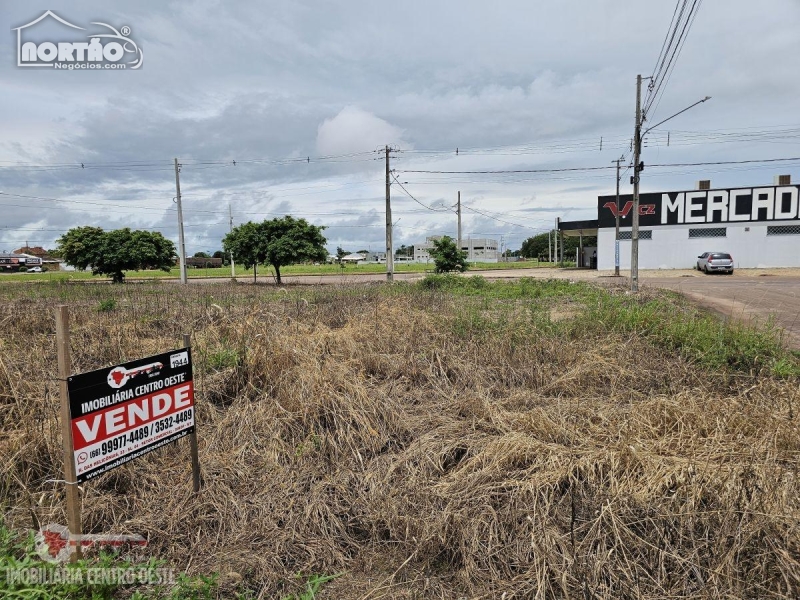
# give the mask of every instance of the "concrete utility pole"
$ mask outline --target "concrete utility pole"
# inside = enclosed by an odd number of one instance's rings
[[[559,256],[558,251],[558,243],[559,239],[558,228],[558,218],[556,218],[555,224],[555,228],[553,233],[553,237],[554,259],[557,264]]]
[[[460,191],[458,191],[457,210],[457,238],[458,250],[460,251],[462,247],[462,233],[461,210],[461,200]]]
[[[634,141],[634,147],[633,168],[634,172],[633,179],[633,208],[631,238],[631,292],[638,292],[639,288],[638,283],[639,226],[639,194],[641,139],[642,116],[641,111],[641,92],[642,76],[637,74],[636,107]]]
[[[392,283],[394,270],[393,261],[392,225],[390,195],[390,149],[387,144],[385,147],[385,158],[386,212],[386,249],[387,281]]]
[[[230,253],[231,273],[231,279],[235,281],[235,268],[233,252],[232,249]],[[229,202],[229,230],[231,233],[233,228],[233,224],[231,204]]]
[[[551,231],[548,231],[548,262],[552,263],[552,248]]]
[[[186,259],[184,232],[179,174],[179,166],[178,160],[176,157],[174,161],[176,185],[176,196],[178,223],[179,243],[179,250],[180,279],[182,284],[187,284]]]
[[[616,230],[615,237],[615,276],[620,276],[620,196],[619,192],[620,188],[620,164],[623,158],[621,158],[611,162],[616,162],[616,205],[615,226]]]

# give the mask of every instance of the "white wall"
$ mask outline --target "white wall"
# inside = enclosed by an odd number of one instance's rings
[[[652,230],[652,240],[639,239],[639,269],[694,269],[698,255],[708,251],[728,252],[733,256],[736,268],[800,267],[800,235],[789,235],[767,236],[767,225],[799,225],[798,220],[749,223],[691,224],[649,227],[641,228]],[[598,270],[613,270],[615,253],[615,228],[601,228],[598,232]],[[726,227],[726,237],[704,238],[688,238],[688,228],[712,228]],[[620,268],[630,269],[631,240],[620,240]],[[620,231],[631,231],[629,226]]]

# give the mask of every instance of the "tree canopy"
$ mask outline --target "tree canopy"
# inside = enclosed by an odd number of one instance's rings
[[[550,234],[544,233],[528,238],[523,241],[520,252],[523,257],[530,258],[535,258],[548,255],[548,243],[552,248],[552,236],[556,234],[555,230],[551,230]],[[564,251],[565,257],[570,257],[574,258],[575,251],[581,241],[579,237],[569,236],[564,236]],[[583,236],[582,242],[584,247],[597,245],[597,240],[596,236]],[[559,255],[561,255],[560,241],[559,243]]]
[[[463,272],[467,270],[467,252],[459,249],[456,243],[449,236],[445,236],[440,239],[433,241],[433,248],[428,252],[434,258],[434,272],[439,273],[450,272],[454,271]]]
[[[97,227],[85,226],[71,229],[57,240],[57,250],[66,263],[82,270],[90,268],[94,274],[111,275],[113,283],[123,283],[125,270],[157,269],[168,271],[173,267],[176,253],[174,244],[160,233],[126,228],[107,231]]]
[[[258,263],[274,267],[277,284],[281,283],[280,267],[306,261],[324,261],[327,257],[328,253],[325,247],[326,239],[322,234],[324,227],[310,224],[304,219],[296,219],[288,215],[281,218],[275,218],[258,223],[248,222],[234,228],[223,240],[223,246],[226,252],[232,252],[235,258],[248,268],[253,267],[255,279]]]

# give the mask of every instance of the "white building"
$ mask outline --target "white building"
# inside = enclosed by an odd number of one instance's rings
[[[498,241],[486,238],[473,238],[469,237],[462,240],[461,249],[467,252],[467,262],[494,263],[499,261],[500,254],[498,250]],[[432,236],[426,238],[425,243],[414,243],[414,262],[419,263],[433,263],[433,259],[430,255],[430,251],[433,247],[433,241],[442,239],[443,236]]]
[[[800,267],[800,208],[798,200],[800,186],[792,185],[790,176],[779,176],[775,185],[711,190],[708,182],[699,182],[697,190],[641,194],[639,210],[639,268],[644,269],[688,269],[694,267],[698,256],[704,252],[724,252],[732,254],[736,268]],[[615,231],[616,213],[620,216],[619,262],[621,269],[629,269],[631,256],[631,223],[633,202],[631,195],[623,195],[617,205],[615,196],[603,196],[598,198],[598,220],[559,222],[559,229],[563,236],[597,236],[597,269],[614,270],[616,241]]]

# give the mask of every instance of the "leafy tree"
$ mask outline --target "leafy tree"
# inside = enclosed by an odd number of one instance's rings
[[[102,228],[87,226],[71,228],[57,240],[57,251],[66,263],[80,270],[85,270],[99,262],[99,253],[105,237],[105,233]]]
[[[213,253],[212,258],[219,258],[224,260],[225,258],[225,254],[222,250],[218,250]]]
[[[550,234],[544,233],[529,238],[523,241],[520,252],[522,256],[529,258],[537,258],[541,256],[547,256],[548,252],[548,245],[550,242]]]
[[[325,245],[327,240],[322,234],[324,227],[311,225],[304,219],[295,219],[288,215],[282,218],[276,218],[262,223],[267,241],[266,256],[267,263],[275,269],[277,284],[281,283],[280,267],[304,261],[324,261],[328,254]]]
[[[174,265],[176,251],[173,242],[165,238],[159,233],[126,228],[108,231],[93,227],[78,227],[68,231],[57,241],[58,249],[66,263],[81,269],[91,268],[94,274],[111,275],[113,283],[122,283],[124,279],[124,272],[129,270],[160,269],[168,272]]]
[[[414,247],[412,244],[411,246],[401,245],[395,252],[395,258],[402,256],[407,257],[413,257],[414,253]]]
[[[525,257],[531,258],[548,255],[548,243],[552,246],[552,236],[556,234],[555,230],[551,230],[549,241],[547,233],[539,234],[523,241],[521,249],[521,255]],[[564,236],[564,252],[565,258],[570,257],[574,258],[575,252],[581,242],[580,237]],[[597,246],[597,241],[596,236],[583,236],[583,246]],[[559,257],[561,254],[561,243],[559,239]]]
[[[324,261],[328,254],[325,247],[326,239],[322,234],[324,227],[309,224],[305,219],[296,219],[288,215],[282,218],[276,218],[259,223],[247,222],[233,229],[223,240],[223,245],[226,251],[233,251],[234,256],[245,264],[246,268],[254,267],[254,281],[256,280],[258,264],[271,265],[275,271],[277,284],[281,283],[280,267],[305,261]]]
[[[341,246],[337,246],[336,253],[337,260],[341,265],[342,259],[342,258],[348,254]]]
[[[200,251],[202,252],[197,252],[194,254],[194,258],[210,258],[210,256],[208,253],[204,252]]]
[[[244,265],[246,269],[253,268],[254,272],[254,283],[257,278],[257,266],[264,263],[266,256],[265,248],[266,242],[263,238],[263,232],[260,224],[249,221],[231,230],[223,239],[223,247],[227,253],[232,253],[236,261]]]
[[[435,266],[434,271],[438,273],[457,271],[462,272],[466,271],[468,267],[467,262],[467,252],[459,249],[456,243],[449,236],[445,236],[440,239],[433,241],[433,247],[428,253],[433,257]]]

